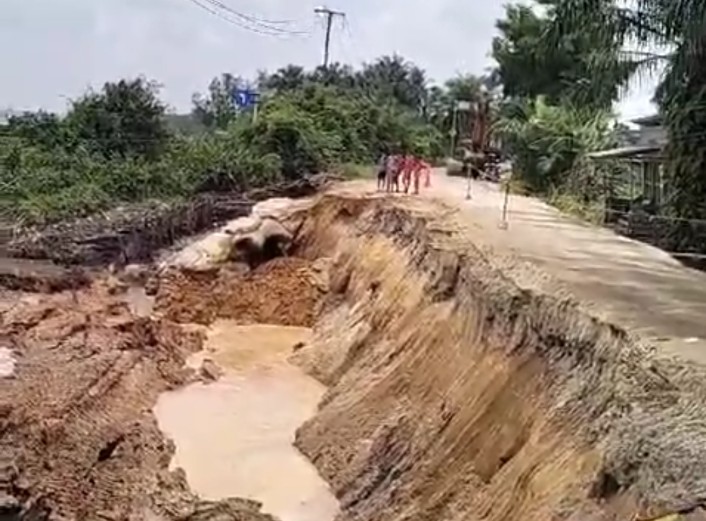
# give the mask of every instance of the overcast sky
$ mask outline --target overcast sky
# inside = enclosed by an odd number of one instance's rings
[[[192,93],[204,90],[213,76],[225,71],[252,78],[259,69],[273,70],[290,63],[312,66],[320,63],[324,27],[312,12],[321,0],[219,0],[239,11],[264,18],[296,20],[294,27],[309,33],[301,36],[276,37],[256,34],[230,24],[204,11],[189,0],[0,0],[0,108],[63,110],[69,98],[78,96],[90,85],[99,87],[104,81],[140,75],[159,81],[163,86],[162,97],[177,111],[189,110]],[[503,14],[503,0],[332,0],[327,6],[347,12],[347,27],[337,22],[332,39],[332,60],[355,64],[395,51],[426,69],[431,79],[441,81],[458,73],[468,72],[480,74],[493,62],[488,56],[496,19]],[[653,84],[647,81],[618,106],[622,117],[632,117],[652,112],[649,101]]]

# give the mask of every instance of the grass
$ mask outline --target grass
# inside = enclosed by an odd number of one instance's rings
[[[336,173],[349,180],[362,179],[369,179],[374,177],[374,166],[355,163],[347,163],[340,166]]]

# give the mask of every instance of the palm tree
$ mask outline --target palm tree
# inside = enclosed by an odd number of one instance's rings
[[[569,30],[581,29],[596,38],[613,40],[632,49],[624,55],[637,61],[638,73],[654,71],[656,66],[663,65],[665,70],[655,98],[658,103],[669,133],[668,157],[669,205],[674,214],[681,218],[706,219],[706,2],[693,0],[637,0],[626,5],[614,0],[558,0],[556,26],[547,39],[549,45],[556,35]],[[675,229],[677,241],[692,239],[691,229],[684,224]],[[655,48],[668,48],[669,52],[655,52]],[[600,70],[600,58],[596,62]]]

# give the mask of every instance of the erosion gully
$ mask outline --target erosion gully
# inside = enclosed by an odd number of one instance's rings
[[[273,200],[256,206],[252,215],[164,254],[155,265],[97,274],[88,286],[54,277],[49,295],[15,289],[0,294],[0,520],[205,521],[495,521],[703,519],[706,431],[702,417],[706,387],[703,370],[677,362],[658,359],[617,325],[600,321],[555,287],[546,274],[474,247],[473,230],[437,203],[342,190],[301,201]]]

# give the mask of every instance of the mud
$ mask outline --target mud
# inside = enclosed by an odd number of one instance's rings
[[[202,338],[166,321],[135,318],[104,283],[98,282],[90,289],[47,296],[11,292],[3,294],[0,336],[4,349],[11,351],[14,362],[14,372],[0,381],[0,482],[3,486],[0,509],[5,519],[203,519],[207,511],[242,512],[245,519],[258,519],[257,505],[246,503],[213,505],[201,502],[189,491],[182,473],[166,470],[174,448],[162,435],[150,410],[160,392],[183,385],[190,380],[190,373],[184,366],[185,357],[201,348]]]
[[[274,259],[251,272],[241,265],[232,265],[218,271],[204,273],[173,270],[164,274],[156,298],[156,310],[171,320],[183,323],[209,324],[217,318],[235,319],[243,323],[264,323],[291,326],[311,327],[314,323],[319,304],[324,295],[316,265],[309,260],[292,257]]]
[[[295,445],[314,464],[341,504],[337,521],[480,520],[597,520],[702,518],[706,492],[706,423],[703,419],[706,373],[702,367],[653,356],[653,351],[615,324],[602,321],[562,290],[561,285],[533,267],[474,246],[472,235],[452,211],[430,202],[374,197],[341,191],[320,197],[292,215],[281,209],[283,222],[295,223],[293,257],[276,259],[253,270],[231,264],[202,274],[175,269],[160,274],[154,311],[137,306],[125,286],[99,278],[89,287],[47,295],[5,292],[0,301],[0,347],[5,377],[0,378],[0,486],[0,514],[12,513],[15,519],[135,519],[250,520],[269,519],[258,503],[235,498],[212,503],[196,497],[183,470],[169,470],[176,446],[161,433],[152,409],[163,394],[204,388],[186,361],[204,347],[203,327],[224,318],[236,325],[263,323],[314,328],[312,339],[294,344],[290,360],[327,387],[317,407],[290,392],[279,415],[308,403],[310,417],[297,429]],[[268,352],[264,349],[232,357],[214,354],[207,377],[218,394],[229,373]],[[230,425],[237,424],[237,408],[252,412],[254,404],[235,399]],[[217,402],[201,395],[192,409],[214,408]],[[270,494],[285,486],[273,467]],[[231,458],[235,466],[249,457],[234,445]],[[278,385],[272,381],[259,391],[265,398]],[[238,490],[225,490],[213,495],[239,494]]]
[[[296,343],[309,341],[309,329],[278,326],[242,326],[229,321],[218,321],[209,330],[206,355],[223,369],[217,382],[199,383],[162,395],[155,410],[160,426],[176,444],[176,453],[172,465],[183,468],[194,491],[206,498],[244,497],[261,501],[264,511],[275,515],[282,521],[333,521],[337,511],[337,502],[315,469],[292,444],[296,429],[315,413],[317,405],[324,392],[324,386],[286,361]]]

